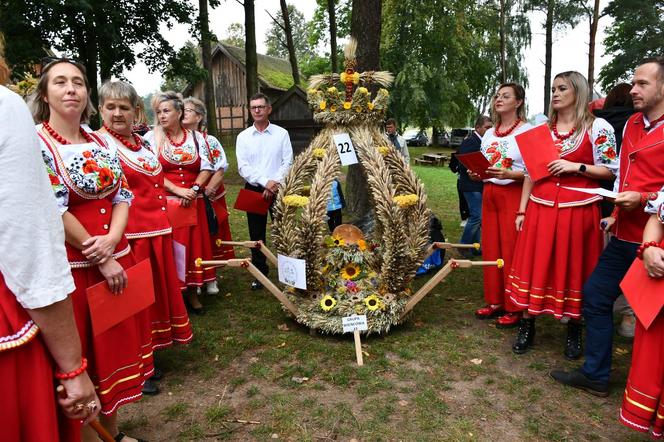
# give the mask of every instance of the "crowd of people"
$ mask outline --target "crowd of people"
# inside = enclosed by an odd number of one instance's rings
[[[14,252],[0,255],[0,371],[8,381],[0,382],[0,415],[5,416],[4,441],[99,440],[87,423],[97,419],[115,441],[134,441],[118,430],[118,409],[146,394],[158,394],[162,371],[154,366],[154,351],[193,340],[189,314],[205,314],[199,296],[203,287],[209,295],[219,292],[216,267],[198,267],[195,260],[233,259],[233,249],[223,242],[232,240],[223,179],[229,164],[219,140],[205,132],[206,108],[200,100],[161,91],[153,97],[155,128],[146,127],[140,96],[124,81],[106,81],[98,92],[102,127],[95,132],[86,124],[94,112],[85,67],[71,59],[54,59],[43,66],[37,87],[26,104],[8,89],[0,86],[0,110],[9,117],[0,120],[0,173],[5,181],[0,188],[0,248]],[[535,317],[547,313],[567,324],[565,358],[578,359],[583,355],[582,336],[586,327],[585,365],[574,371],[553,370],[553,379],[600,396],[607,395],[612,346],[613,304],[620,293],[619,282],[638,256],[651,278],[664,278],[664,190],[664,76],[664,58],[649,59],[636,68],[629,92],[635,113],[622,121],[625,130],[616,134],[616,123],[593,115],[588,108],[589,87],[583,75],[566,71],[554,77],[548,125],[560,158],[548,164],[549,177],[532,181],[515,137],[533,128],[525,119],[525,89],[516,83],[501,84],[492,100],[492,117],[479,116],[473,133],[462,145],[459,152],[481,151],[491,164],[488,180],[458,165],[471,215],[462,236],[465,243],[481,241],[484,260],[504,259],[505,268],[484,267],[485,306],[474,312],[479,319],[497,318],[499,328],[519,327],[512,350],[521,355],[534,345]],[[269,97],[257,93],[248,103],[253,124],[238,135],[236,145],[238,169],[247,189],[259,193],[268,204],[273,202],[294,157],[288,132],[269,121],[271,107]],[[661,313],[648,329],[637,321],[632,365],[620,415],[623,424],[661,437],[664,426],[662,392],[664,376],[664,320]],[[150,307],[119,319],[102,333],[94,328],[89,289],[103,282],[113,295],[134,290],[128,275],[135,266],[148,261],[155,298]],[[602,219],[601,196],[576,191],[568,188],[594,189],[615,180],[615,209]],[[339,182],[335,181],[328,204],[329,230],[340,224],[344,200]],[[268,215],[247,213],[250,240],[265,242]],[[388,119],[386,136],[408,161],[408,150],[393,121]],[[252,262],[266,276],[269,270],[264,255],[252,248]],[[8,69],[0,56],[0,85],[8,80]],[[603,234],[610,230],[614,233],[605,247]],[[253,280],[251,290],[263,288],[259,280]]]

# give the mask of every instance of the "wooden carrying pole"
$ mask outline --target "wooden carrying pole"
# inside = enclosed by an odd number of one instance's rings
[[[471,249],[480,250],[480,243],[466,244],[454,243],[438,242],[434,242],[428,247],[427,252],[427,257],[433,253],[437,249],[450,249],[454,248],[461,249]]]
[[[420,302],[423,298],[455,268],[467,268],[475,266],[486,266],[495,265],[501,268],[504,263],[502,259],[494,261],[484,261],[456,260],[452,259],[444,266],[412,296],[406,304],[400,318],[402,319],[409,312],[413,309],[416,304]]]
[[[259,249],[265,256],[268,261],[273,265],[276,266],[278,265],[278,261],[276,257],[266,246],[262,241],[221,241],[220,244],[225,245],[236,247],[255,248]]]
[[[360,332],[358,329],[353,332],[355,348],[357,362],[358,366],[363,366],[363,356],[361,347]]]
[[[218,266],[241,267],[246,269],[266,288],[295,316],[297,317],[298,309],[277,286],[264,275],[253,264],[249,258],[241,259],[217,260],[209,260],[205,261],[199,258],[195,261],[197,267],[204,266]]]

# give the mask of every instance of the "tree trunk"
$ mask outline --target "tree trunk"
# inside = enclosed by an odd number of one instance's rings
[[[90,98],[93,104],[95,110],[98,109],[98,73],[97,56],[98,52],[97,35],[95,29],[94,23],[90,23],[92,19],[89,15],[84,17],[82,25],[83,29],[82,33],[77,33],[77,39],[78,50],[86,70],[86,74],[90,87]],[[91,128],[96,129],[100,128],[100,123],[98,115],[92,115],[89,122]]]
[[[289,59],[291,67],[294,85],[300,85],[300,78],[295,49],[293,39],[292,33],[292,29],[290,21],[289,13],[287,5],[286,0],[280,0],[280,4],[283,18],[284,22],[284,30],[286,38],[287,47],[289,55]]]
[[[337,36],[336,13],[335,8],[336,4],[336,0],[328,0],[327,7],[328,11],[329,23],[330,40],[331,58],[331,72],[335,73],[338,72],[337,42]]]
[[[357,38],[358,44],[356,55],[357,59],[357,72],[379,70],[379,52],[381,28],[381,0],[352,0],[351,36]],[[357,164],[349,166],[346,187],[346,196],[347,210],[353,217],[357,225],[365,232],[370,230],[373,223],[371,214],[372,212],[369,198],[369,194],[366,190],[367,184],[365,173],[361,165]]]
[[[214,84],[214,80],[212,68],[211,51],[211,38],[209,29],[208,6],[208,0],[199,0],[199,13],[200,39],[202,54],[202,63],[207,75],[204,81],[205,97],[205,104],[207,112],[207,125],[208,133],[214,136],[218,136],[217,120],[217,116],[215,100]]]
[[[507,83],[506,64],[506,54],[505,17],[505,0],[500,0],[499,24],[500,44],[500,67],[501,83]]]
[[[595,47],[597,30],[598,28],[599,14],[600,4],[599,0],[594,0],[594,6],[590,23],[589,47],[588,64],[588,78],[587,78],[591,95],[593,94],[594,82]]]
[[[543,113],[547,116],[550,102],[551,77],[552,65],[552,36],[553,32],[554,10],[555,5],[554,0],[548,0],[547,5],[547,13],[545,26],[546,30],[545,68],[544,89],[544,108]]]
[[[246,63],[247,106],[249,105],[250,97],[257,93],[259,85],[258,83],[257,60],[256,45],[255,22],[255,15],[254,0],[244,0],[245,18],[245,41]]]

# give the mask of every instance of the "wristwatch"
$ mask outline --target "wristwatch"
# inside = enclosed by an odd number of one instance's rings
[[[191,188],[193,190],[198,194],[199,193],[200,193],[201,188],[198,184],[194,184]]]
[[[579,172],[581,173],[585,173],[587,169],[587,166],[585,164],[581,164],[579,167]]]

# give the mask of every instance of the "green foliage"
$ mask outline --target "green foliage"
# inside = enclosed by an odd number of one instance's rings
[[[161,87],[162,90],[173,90],[181,92],[190,84],[194,85],[207,78],[207,72],[202,66],[199,50],[193,42],[187,41],[181,49],[169,59],[169,63],[167,68],[164,73],[165,80]]]
[[[236,47],[243,48],[245,47],[245,37],[244,26],[240,23],[231,23],[226,31],[226,37],[222,41],[222,42]]]
[[[323,44],[329,47],[329,19],[327,10],[328,0],[316,0],[317,5],[312,18],[308,25],[310,29],[308,34],[309,38],[309,44],[314,47]],[[352,0],[333,0],[336,4],[335,9],[336,13],[337,37],[341,39],[346,38],[350,35],[352,6]]]
[[[608,90],[620,81],[629,80],[631,73],[643,58],[655,56],[664,54],[664,0],[612,0],[603,13],[613,17],[613,23],[607,30],[604,42],[607,54],[611,54],[613,58],[601,69],[599,77],[603,88]]]

